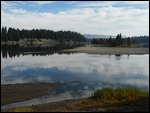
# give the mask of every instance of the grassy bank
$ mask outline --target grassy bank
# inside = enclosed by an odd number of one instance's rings
[[[133,88],[115,88],[117,89],[111,88],[104,88],[100,90],[96,90],[91,97],[83,99],[79,99],[75,100],[76,99],[57,102],[55,102],[44,104],[32,106],[22,107],[13,108],[4,110],[1,111],[17,112],[16,111],[22,112],[27,111],[34,112],[38,111],[41,112],[45,111],[46,112],[52,111],[50,112],[59,112],[63,111],[65,112],[82,111],[105,111],[103,112],[112,111],[135,111],[149,111],[149,92],[143,91],[139,89]]]
[[[131,101],[141,98],[148,97],[149,95],[149,93],[145,91],[139,90],[141,89],[133,88],[114,88],[116,89],[109,87],[108,88],[104,88],[100,90],[96,90],[93,95],[92,97],[96,99],[103,100],[104,102],[107,101],[105,102],[110,101]]]

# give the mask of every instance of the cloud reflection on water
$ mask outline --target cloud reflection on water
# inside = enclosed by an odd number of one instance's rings
[[[97,89],[101,89],[101,88],[110,86],[115,87],[121,86],[128,87],[133,87],[135,86],[144,89],[149,89],[149,55],[130,55],[130,57],[125,55],[121,56],[121,60],[116,60],[116,56],[112,55],[111,56],[107,55],[92,55],[80,53],[81,54],[72,54],[68,55],[64,54],[60,55],[56,54],[47,56],[33,56],[29,55],[12,58],[2,59],[1,64],[1,84],[7,84],[35,82],[65,82],[66,85],[62,86],[63,87],[58,87],[48,94],[42,97],[37,98],[25,101],[4,106],[2,107],[5,108],[19,106],[32,105],[45,103],[49,102],[58,101],[69,99],[83,98],[91,96],[93,92]],[[71,82],[76,81],[78,82]]]
[[[57,54],[46,56],[30,56],[32,55],[15,57],[15,58],[2,59],[1,64],[1,80],[2,84],[18,83],[35,82],[54,82],[75,81],[75,80],[82,81],[103,81],[105,82],[117,84],[117,83],[121,84],[140,85],[144,85],[148,86],[149,82],[149,55],[130,55],[130,58],[126,58],[129,57],[125,55],[121,56],[121,60],[118,61],[114,58],[117,56],[111,55],[111,57],[107,55],[94,55],[94,58],[92,55],[80,53],[81,54],[72,54],[68,55],[64,54],[61,55]]]

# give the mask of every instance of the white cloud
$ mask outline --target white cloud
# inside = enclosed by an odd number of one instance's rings
[[[116,3],[118,2],[114,1],[116,2],[112,1],[97,1],[93,2],[92,1],[88,2],[83,2],[79,4],[78,3],[78,7],[90,7],[101,6],[99,7],[111,6]]]
[[[55,1],[33,1],[31,2],[35,3],[39,5],[50,4],[54,2]]]
[[[4,9],[13,8],[16,4],[11,2],[1,1],[1,8]]]
[[[150,1],[123,1],[123,3],[130,4],[147,4],[148,6],[149,2]],[[121,0],[121,2],[122,2],[122,1]]]
[[[78,7],[99,7],[97,6],[102,7],[107,7],[115,5],[119,4],[117,5],[127,5],[124,7],[130,7],[131,4],[132,6],[139,5],[148,5],[149,3],[149,1],[93,1],[95,2],[91,1],[89,2],[83,2],[79,4],[78,3]]]
[[[27,12],[26,10],[22,9],[14,9],[10,10],[12,13],[21,14],[23,14]]]
[[[13,3],[4,1],[1,1],[1,6],[10,6],[15,5]]]
[[[9,13],[3,10],[1,10],[1,25],[4,26],[13,27],[23,29],[23,28],[28,29],[36,28],[38,29],[45,28],[43,29],[62,30],[68,30],[75,31],[79,32],[83,34],[90,34],[88,33],[95,34],[116,35],[116,34],[121,33],[126,36],[143,35],[149,35],[149,9],[137,9],[125,7],[113,7],[110,5],[115,3],[113,2],[106,2],[104,3],[109,5],[108,7],[96,8],[74,8],[63,11],[59,11],[58,13],[43,12],[43,13],[30,12],[23,9],[11,9],[10,11],[14,13]],[[44,2],[40,4],[43,4],[47,2]],[[38,4],[38,2],[43,2],[41,1],[37,1]],[[91,4],[89,5],[95,5],[93,4],[95,3]]]
[[[77,1],[64,1],[68,4],[73,4],[79,2]]]

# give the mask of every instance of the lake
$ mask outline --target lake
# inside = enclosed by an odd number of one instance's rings
[[[137,87],[144,90],[149,90],[149,54],[139,55],[100,55],[96,54],[74,53],[61,53],[53,52],[52,54],[48,54],[40,53],[36,54],[32,52],[28,52],[20,54],[15,55],[10,57],[10,53],[6,52],[4,56],[1,51],[1,84],[29,83],[33,83],[48,82],[52,83],[56,82],[65,83],[65,85],[53,89],[51,93],[42,97],[37,98],[13,104],[7,105],[4,108],[15,106],[19,106],[32,105],[50,102],[58,101],[62,100],[71,99],[83,98],[91,96],[96,89],[100,89],[106,87]]]

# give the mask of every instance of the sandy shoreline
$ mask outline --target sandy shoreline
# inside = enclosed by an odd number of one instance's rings
[[[149,48],[137,48],[133,47],[135,48],[131,47],[130,48],[128,47],[92,47],[91,45],[87,45],[83,47],[79,47],[72,49],[67,49],[62,51],[67,52],[72,52],[81,53],[96,54],[105,54],[109,55],[118,54],[149,54]]]
[[[97,105],[93,99],[89,98],[83,98],[81,99],[73,99],[62,101],[56,102],[52,102],[38,105],[30,106],[19,108],[13,108],[5,109],[1,109],[2,112],[10,112],[21,111],[40,112],[63,112],[61,111],[68,112],[74,112],[72,111],[81,112],[104,112],[112,111],[119,112],[126,112],[124,111],[131,112],[140,111],[149,112],[149,99],[138,100],[134,102],[126,104],[105,104],[102,102],[101,101],[98,107]],[[34,98],[39,96],[47,94],[49,88],[55,87],[63,85],[64,84],[54,83],[40,83],[35,84],[29,83],[25,83],[21,84],[15,84],[1,85],[1,105],[2,105],[14,102],[21,101]],[[90,103],[86,105],[85,103]]]

